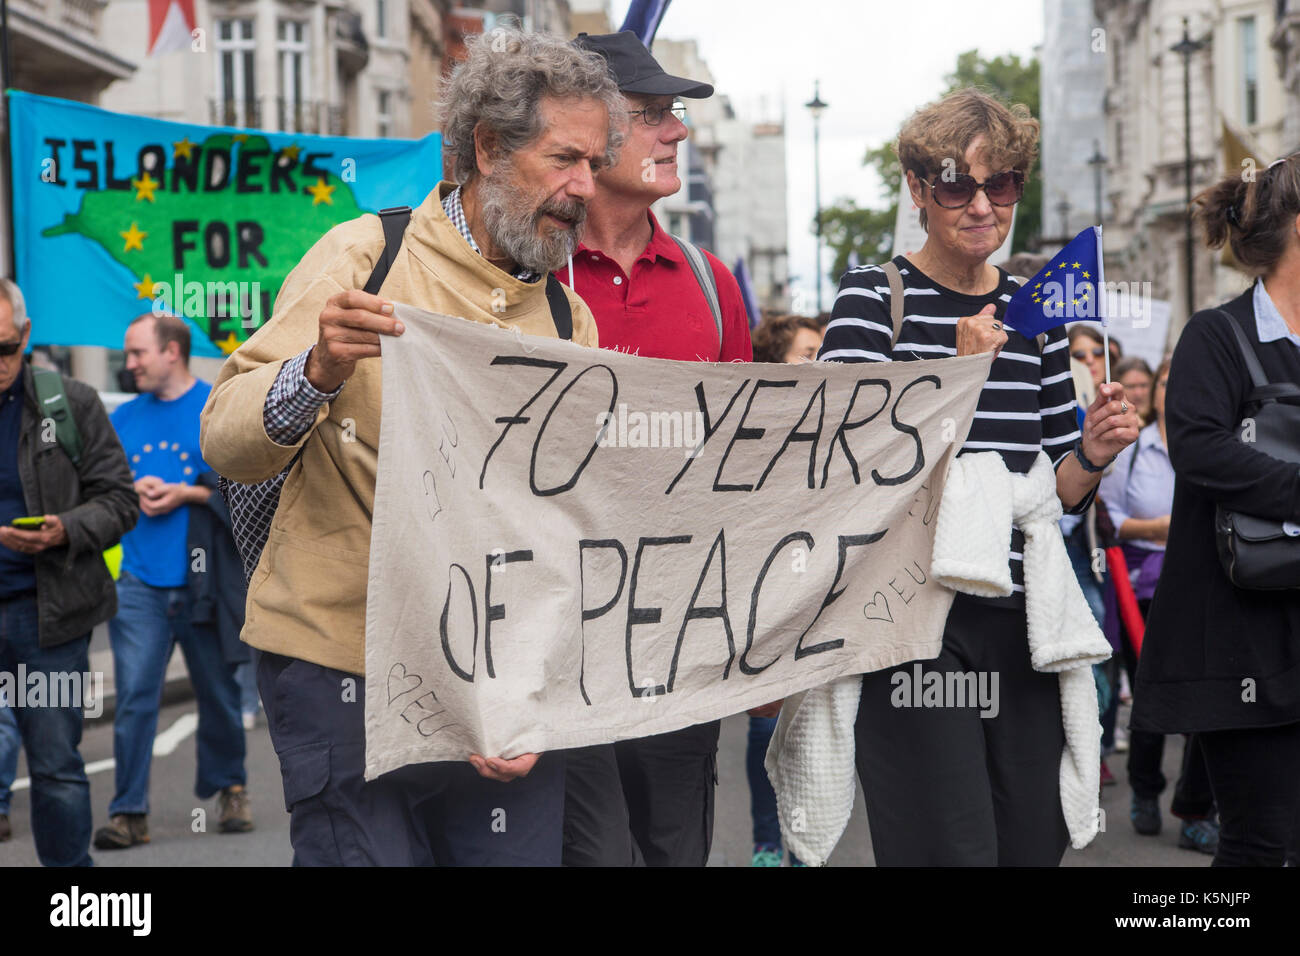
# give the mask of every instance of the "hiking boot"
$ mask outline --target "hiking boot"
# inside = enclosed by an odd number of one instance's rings
[[[146,814],[116,814],[111,817],[109,824],[101,828],[95,833],[93,842],[95,847],[103,850],[128,848],[135,845],[150,842]]]
[[[1184,849],[1190,849],[1210,855],[1216,854],[1219,840],[1219,823],[1212,819],[1183,821],[1180,831],[1178,846]]]
[[[751,867],[778,867],[782,866],[783,852],[780,846],[769,844],[754,844]]]
[[[4,842],[10,839],[12,835],[12,828],[7,814],[0,814],[0,842]]]
[[[247,792],[243,786],[233,785],[222,790],[218,796],[219,830],[223,833],[247,832],[254,829]]]
[[[1132,823],[1136,832],[1142,835],[1156,835],[1160,832],[1162,825],[1161,813],[1156,798],[1146,798],[1133,794],[1130,815]]]

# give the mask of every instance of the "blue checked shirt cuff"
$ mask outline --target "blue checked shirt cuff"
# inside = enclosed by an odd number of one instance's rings
[[[267,436],[280,445],[293,445],[311,429],[320,407],[335,398],[341,391],[342,385],[331,392],[322,392],[311,385],[305,375],[305,368],[313,346],[284,363],[267,396],[264,406],[264,426]]]

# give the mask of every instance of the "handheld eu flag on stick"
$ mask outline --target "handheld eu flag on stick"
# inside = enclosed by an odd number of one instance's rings
[[[1106,320],[1101,226],[1084,229],[1017,291],[1008,304],[1003,320],[1004,324],[1031,339],[1052,328],[1076,320],[1101,321],[1105,347],[1105,380],[1110,381],[1108,329]]]

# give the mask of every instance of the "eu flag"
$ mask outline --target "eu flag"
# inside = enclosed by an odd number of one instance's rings
[[[1015,293],[1007,307],[1003,322],[1027,338],[1032,338],[1055,327],[1078,320],[1100,321],[1105,325],[1102,262],[1101,227],[1089,227],[1081,232]]]
[[[619,31],[634,31],[648,49],[652,44],[656,33],[671,0],[633,0]]]

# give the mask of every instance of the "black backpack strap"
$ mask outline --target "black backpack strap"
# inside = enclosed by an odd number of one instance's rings
[[[378,293],[402,244],[405,229],[411,217],[412,209],[408,205],[380,210],[379,214],[385,238],[385,246],[383,251],[363,289],[366,293],[374,295]]]
[[[546,281],[546,294],[558,337],[565,340],[572,340],[573,333],[572,314],[570,304],[562,285],[555,275],[548,273]]]
[[[79,465],[83,446],[80,431],[63,388],[62,379],[57,371],[32,366],[32,372],[40,418],[54,421],[56,440],[74,465]]]

